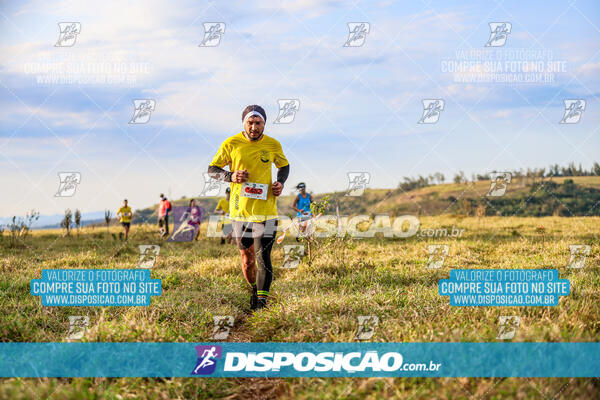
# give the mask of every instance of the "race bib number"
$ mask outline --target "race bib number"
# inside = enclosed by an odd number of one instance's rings
[[[243,182],[241,189],[241,196],[254,199],[267,200],[268,185],[266,184],[247,182]]]

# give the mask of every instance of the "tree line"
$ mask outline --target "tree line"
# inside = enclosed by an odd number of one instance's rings
[[[510,171],[492,171],[491,173],[477,174],[472,174],[470,180],[463,171],[456,172],[452,180],[455,183],[462,183],[487,180],[490,180],[490,174],[497,172],[510,172],[513,178],[525,178],[564,177],[587,176],[600,176],[600,163],[594,162],[593,166],[588,170],[584,169],[580,163],[577,167],[573,161],[566,166],[561,166],[557,164],[552,165],[547,168],[527,168],[527,170],[522,169]],[[408,191],[438,184],[443,184],[447,180],[443,173],[437,172],[426,176],[420,175],[417,177],[404,177],[402,182],[399,183],[398,188],[404,191]]]

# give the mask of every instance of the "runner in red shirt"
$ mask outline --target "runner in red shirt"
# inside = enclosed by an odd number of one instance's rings
[[[171,211],[171,204],[168,200],[163,194],[159,194],[161,199],[159,203],[158,214],[158,223],[160,228],[161,236],[169,236],[169,225],[168,218]]]

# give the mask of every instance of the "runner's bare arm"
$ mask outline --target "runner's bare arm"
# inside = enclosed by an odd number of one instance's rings
[[[217,166],[211,165],[208,169],[208,173],[211,178],[219,180],[222,180],[226,182],[231,182],[240,183],[248,181],[248,172],[245,170],[240,170],[232,172],[227,171]]]
[[[233,173],[213,165],[208,166],[208,173],[211,178],[228,182],[232,182],[232,175]]]

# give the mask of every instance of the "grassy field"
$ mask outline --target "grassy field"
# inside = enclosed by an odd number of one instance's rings
[[[167,243],[160,240],[154,226],[133,225],[129,242],[118,241],[103,228],[84,228],[79,234],[64,238],[60,231],[35,231],[16,247],[10,247],[6,232],[0,245],[0,341],[21,342],[66,341],[69,315],[89,315],[90,324],[83,341],[95,342],[148,341],[201,342],[210,340],[213,315],[232,315],[236,320],[228,341],[283,341],[342,342],[355,340],[358,315],[378,315],[380,322],[371,341],[424,342],[495,342],[500,315],[520,315],[521,324],[513,341],[536,341],[565,342],[600,341],[600,257],[598,253],[600,217],[570,218],[463,217],[421,217],[421,228],[456,227],[464,230],[461,237],[319,241],[312,249],[312,259],[305,258],[297,269],[276,268],[271,307],[256,314],[249,312],[247,287],[242,278],[237,251],[233,245],[219,245],[218,239],[204,238],[195,243]],[[600,379],[454,378],[257,379],[124,379],[102,378],[76,379],[10,379],[0,379],[0,399],[86,399],[281,398],[298,399],[457,398],[498,398],[533,399],[573,398],[588,399],[600,397]],[[151,276],[162,280],[163,292],[149,307],[41,307],[40,299],[29,294],[30,279],[39,278],[43,268],[136,268],[139,244],[161,244],[160,254]],[[448,277],[450,268],[559,268],[560,277],[571,280],[571,295],[561,299],[559,307],[450,307],[448,298],[437,295],[437,280]],[[566,269],[571,244],[591,244],[592,252],[583,270]],[[427,269],[427,244],[448,244],[451,250],[442,269]],[[273,253],[274,266],[279,267],[283,259],[282,245],[275,245]],[[292,238],[284,243],[297,244]]]

